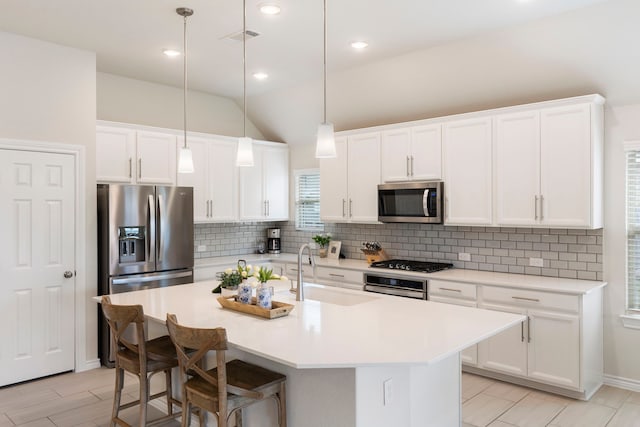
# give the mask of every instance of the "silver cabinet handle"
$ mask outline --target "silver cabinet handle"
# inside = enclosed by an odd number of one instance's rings
[[[521,322],[521,342],[524,342],[524,322],[525,321]]]
[[[543,203],[544,199],[543,195],[540,195],[540,220],[542,221],[544,218]]]
[[[344,199],[342,199],[342,217],[346,217],[346,211],[345,213],[346,205],[346,200]]]
[[[351,218],[353,216],[352,209],[352,199],[349,199],[349,217]]]
[[[530,327],[531,319],[528,315],[527,317],[527,342],[530,343],[531,341],[531,336]]]
[[[207,203],[207,215],[208,217],[212,217],[212,200],[208,200]]]
[[[142,161],[141,157],[138,161],[138,174],[139,178],[142,178]]]
[[[463,291],[459,289],[445,288],[440,287],[439,289],[443,291],[447,291],[460,293]]]
[[[66,277],[67,279],[73,277],[73,272],[69,271],[65,271],[63,275],[65,279]]]
[[[406,175],[409,176],[411,175],[410,170],[410,156],[407,155],[406,158]]]
[[[445,197],[445,205],[444,209],[445,215],[445,219],[449,220],[449,204],[448,197]]]
[[[270,202],[271,201],[267,200],[267,216],[270,216]]]
[[[341,274],[337,274],[329,273],[329,276],[334,277],[344,278],[345,276]]]
[[[132,178],[132,159],[130,156],[129,161],[129,178]]]
[[[411,156],[411,166],[410,171],[411,169],[410,176],[413,177],[414,175],[414,156]]]
[[[534,198],[534,218],[537,222],[538,218],[538,195],[535,195]]]
[[[540,300],[535,298],[520,297],[516,296],[512,296],[512,299],[525,301],[536,302],[540,302]]]
[[[267,204],[266,199],[263,203],[263,215],[266,216],[267,216]]]

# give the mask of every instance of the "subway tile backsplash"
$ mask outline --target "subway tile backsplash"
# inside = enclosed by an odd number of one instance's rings
[[[602,280],[602,229],[594,230],[493,227],[472,227],[414,224],[325,224],[325,232],[331,233],[333,240],[342,241],[342,252],[347,258],[366,259],[360,250],[362,241],[378,241],[390,256],[396,258],[448,262],[453,263],[457,268],[592,280]],[[282,229],[282,252],[296,253],[302,244],[312,242],[311,237],[318,232],[296,231],[294,222],[275,222],[269,223],[216,224],[195,224],[195,246],[206,245],[206,252],[195,252],[195,258],[255,253],[259,240],[266,241],[266,228],[277,227]],[[542,258],[543,267],[530,266],[530,258]],[[460,261],[458,253],[468,253],[471,261]]]

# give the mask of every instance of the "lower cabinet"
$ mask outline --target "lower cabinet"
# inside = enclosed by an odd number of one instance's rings
[[[317,266],[316,268],[315,281],[319,284],[344,288],[363,291],[363,271],[340,269],[322,266]]]
[[[526,321],[480,343],[478,367],[576,390],[583,389],[582,374],[588,374],[581,358],[582,352],[591,351],[602,351],[596,348],[588,349],[582,345],[581,334],[581,326],[582,316],[592,315],[581,310],[583,296],[555,294],[544,292],[518,290],[514,289],[483,287],[483,300],[479,307],[492,310],[522,314],[528,316]]]

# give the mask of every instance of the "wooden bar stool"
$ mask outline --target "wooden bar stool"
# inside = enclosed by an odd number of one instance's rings
[[[200,420],[202,425],[203,411],[211,412],[217,417],[218,427],[228,427],[230,415],[236,415],[237,426],[241,427],[241,410],[252,404],[271,397],[277,402],[279,426],[286,427],[286,392],[285,388],[286,376],[240,360],[226,362],[225,353],[227,349],[227,337],[225,328],[205,329],[191,328],[179,325],[175,315],[167,313],[167,326],[170,336],[176,347],[183,387],[182,427],[190,426],[190,417],[192,405],[200,409]],[[216,368],[205,371],[201,362],[210,350],[216,351]],[[187,353],[188,349],[197,350],[191,354]]]
[[[118,424],[125,427],[132,427],[119,417],[119,410],[139,405],[139,426],[142,427],[180,416],[181,412],[173,413],[173,404],[182,405],[180,401],[173,398],[171,390],[171,369],[178,366],[178,362],[175,348],[169,336],[163,336],[147,341],[144,330],[144,317],[142,305],[125,306],[121,305],[112,305],[109,296],[103,296],[101,302],[102,311],[110,327],[112,338],[115,348],[115,361],[116,379],[111,426]],[[121,397],[124,384],[124,374],[125,370],[137,376],[140,384],[140,399],[121,406]],[[147,404],[150,400],[166,395],[168,415],[147,423]],[[166,379],[166,390],[150,396],[150,376],[164,371]],[[135,324],[136,345],[125,338],[123,334],[130,324]]]

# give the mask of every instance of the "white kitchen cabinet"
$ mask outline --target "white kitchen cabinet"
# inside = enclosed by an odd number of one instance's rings
[[[496,181],[496,225],[559,227],[568,228],[598,228],[602,226],[602,104],[597,97],[594,102],[545,108],[537,110],[503,114],[495,117]]]
[[[442,149],[441,124],[436,124],[395,129],[382,132],[381,139],[381,181],[386,182],[416,180],[442,180]]]
[[[236,150],[237,144],[232,141],[228,141],[212,138],[188,137],[187,143],[192,152],[194,164],[194,173],[178,173],[177,183],[181,186],[192,186],[194,190],[194,219],[195,223],[218,222],[231,222],[237,220],[238,190],[238,169],[235,164]],[[178,153],[183,144],[183,138],[178,137]]]
[[[523,314],[527,316],[527,321],[479,343],[479,361],[478,366],[482,368],[514,375],[541,382],[575,390],[581,390],[580,297],[567,295],[530,291],[485,287],[483,291],[483,301],[480,307],[492,310]]]
[[[491,117],[476,118],[449,122],[444,125],[443,160],[444,160],[445,220],[445,225],[491,225],[493,221],[492,212],[492,122]]]
[[[359,134],[336,138],[337,157],[333,159],[321,159],[320,163],[321,177],[321,217],[322,221],[335,222],[376,223],[378,217],[377,194],[377,186],[380,182],[380,133],[374,133]]]
[[[123,127],[99,125],[97,129],[96,138],[96,178],[98,182],[114,183],[176,185],[176,136],[168,133],[145,131]]]
[[[315,281],[319,284],[344,288],[363,291],[363,271],[342,269],[333,267],[317,266],[315,273]]]
[[[435,280],[428,280],[428,298],[430,301],[457,305],[469,307],[477,307],[477,287],[473,284],[454,282]],[[470,366],[476,366],[478,353],[477,344],[464,349],[460,354],[462,364]]]
[[[288,149],[283,143],[281,148],[275,144],[260,144],[254,141],[253,145],[254,167],[241,167],[239,172],[240,176],[240,220],[273,221],[288,220],[289,216],[288,201],[289,188],[288,183],[289,170]]]

